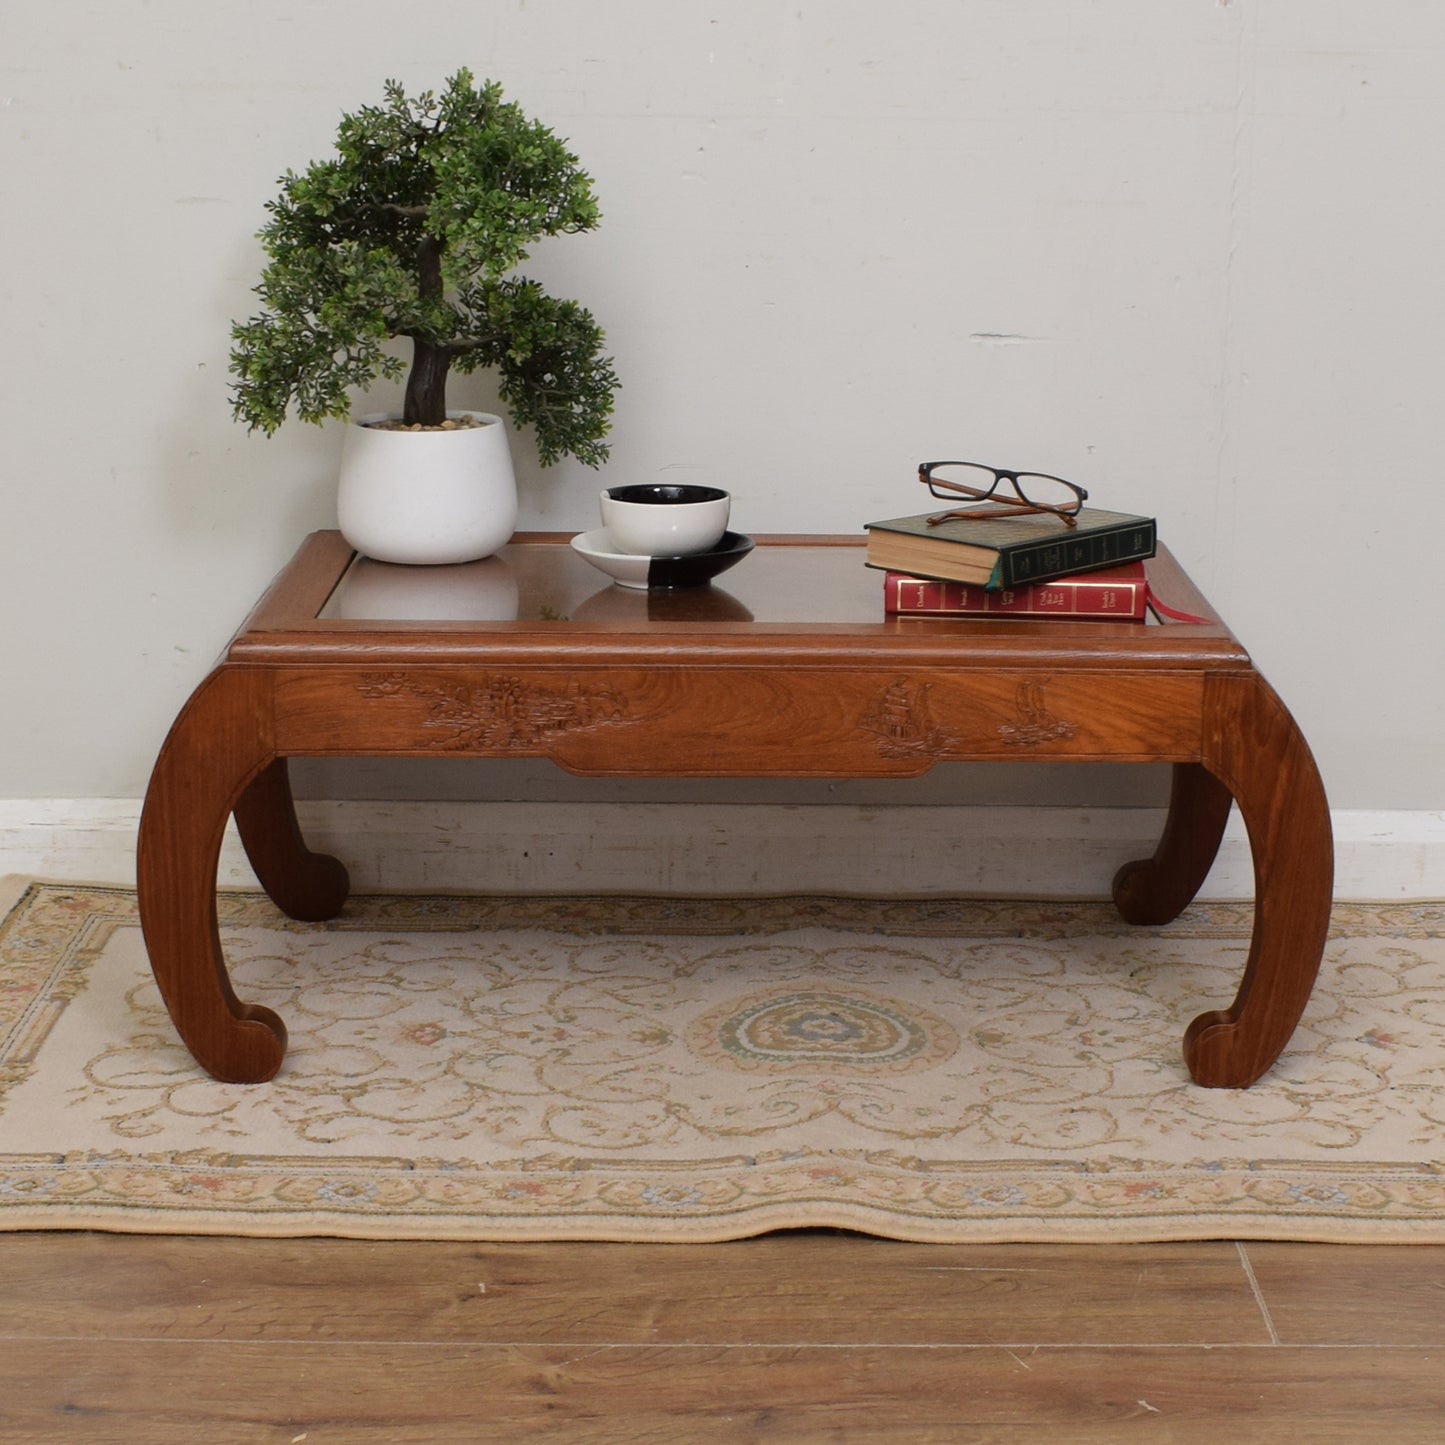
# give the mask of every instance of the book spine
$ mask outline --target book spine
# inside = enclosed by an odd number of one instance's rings
[[[1069,577],[1022,587],[990,590],[980,586],[915,577],[891,570],[884,575],[884,611],[905,616],[973,615],[1058,616],[1139,620],[1145,616],[1149,588],[1143,576],[1102,579]]]
[[[1154,556],[1157,548],[1156,525],[1153,518],[1130,523],[1078,537],[1065,536],[1017,545],[1000,552],[997,587],[1005,589],[1095,570],[1099,570]]]

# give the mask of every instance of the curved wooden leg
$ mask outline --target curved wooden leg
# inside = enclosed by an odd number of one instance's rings
[[[1231,791],[1245,820],[1253,854],[1256,898],[1252,943],[1240,988],[1230,1009],[1204,1013],[1192,1022],[1184,1037],[1184,1055],[1194,1081],[1211,1087],[1247,1087],[1272,1066],[1292,1034],[1308,1000],[1328,935],[1333,879],[1333,849],[1330,817],[1324,789],[1308,746],[1286,709],[1261,677],[1210,677],[1206,698],[1206,764]]]
[[[1172,922],[1195,897],[1217,855],[1232,803],[1228,789],[1200,764],[1175,764],[1166,826],[1153,858],[1125,863],[1113,879],[1113,897],[1121,917],[1133,924],[1160,925]]]
[[[137,886],[143,932],[156,980],[179,1035],[198,1062],[210,1075],[227,1082],[260,1082],[275,1076],[284,1055],[287,1030],[271,1009],[240,1003],[232,989],[220,943],[216,907],[216,874],[225,821],[248,785],[272,760],[270,681],[265,671],[220,667],[203,682],[176,720],[157,760],[146,795],[137,844]]]
[[[316,922],[334,918],[341,910],[350,888],[346,869],[336,858],[309,850],[297,823],[286,758],[277,758],[256,775],[235,804],[234,815],[248,859],[267,894],[286,915],[299,921]]]

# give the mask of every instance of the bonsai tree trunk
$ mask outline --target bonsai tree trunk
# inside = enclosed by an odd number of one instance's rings
[[[445,387],[452,354],[451,348],[434,346],[414,337],[414,354],[405,392],[403,420],[407,425],[440,426],[446,419],[446,404]]]
[[[414,354],[405,394],[403,420],[408,425],[439,426],[446,420],[445,387],[452,354],[448,347],[435,345],[414,334]],[[418,290],[423,298],[440,300],[444,291],[441,261],[445,242],[438,238],[425,235],[419,243],[417,253]]]

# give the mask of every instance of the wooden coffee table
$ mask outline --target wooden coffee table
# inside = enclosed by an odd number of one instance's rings
[[[1257,890],[1252,945],[1234,1003],[1193,1020],[1182,1040],[1189,1073],[1203,1086],[1246,1087],[1270,1068],[1294,1030],[1311,990],[1328,930],[1334,854],[1326,798],[1309,747],[1278,697],[1167,552],[1150,564],[1151,584],[1173,608],[1207,619],[1199,623],[904,619],[882,614],[881,574],[862,565],[861,538],[771,537],[711,587],[659,595],[614,586],[556,535],[521,535],[497,557],[463,567],[405,568],[358,559],[336,532],[309,537],[180,713],[161,751],[148,788],[138,842],[139,907],[153,970],[178,1032],[200,1065],[219,1080],[257,1083],[275,1075],[286,1051],[286,1027],[272,1010],[237,999],[218,937],[215,885],[222,834],[232,812],[257,878],[292,919],[325,920],[341,910],[349,885],[341,863],[308,850],[298,828],[286,767],[289,756],[545,757],[582,775],[906,777],[944,760],[1167,762],[1174,766],[1169,815],[1154,857],[1124,866],[1113,881],[1114,903],[1128,922],[1168,923],[1194,898],[1216,854],[1233,799],[1240,807],[1252,846]]]

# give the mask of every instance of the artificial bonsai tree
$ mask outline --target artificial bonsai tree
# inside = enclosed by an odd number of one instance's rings
[[[409,100],[398,82],[386,82],[384,106],[367,106],[340,121],[336,157],[313,164],[301,176],[287,171],[261,237],[269,260],[256,291],[265,306],[260,314],[233,327],[233,399],[236,418],[271,434],[291,407],[306,422],[349,417],[349,392],[408,370],[388,342],[405,337],[413,344],[402,419],[407,426],[437,427],[447,420],[446,383],[450,372],[494,368],[500,375],[499,393],[516,424],[534,427],[540,461],[546,466],[569,454],[594,467],[604,459],[616,377],[594,317],[575,301],[553,299],[536,282],[512,274],[543,236],[592,230],[600,217],[590,177],[551,130],[525,117],[494,82],[475,88],[469,71],[459,70],[439,97],[429,91]]]

